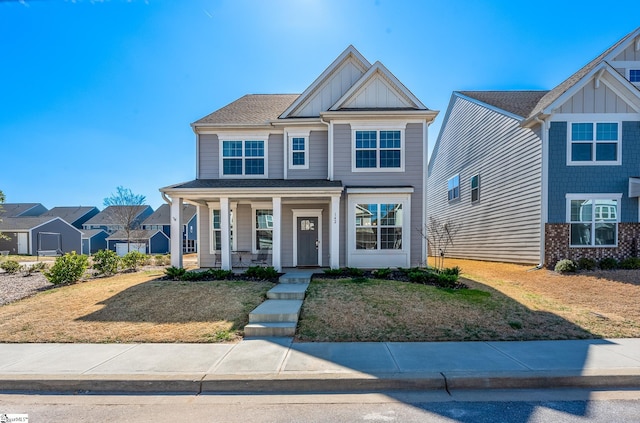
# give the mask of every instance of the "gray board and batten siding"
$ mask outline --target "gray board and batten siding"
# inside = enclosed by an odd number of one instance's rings
[[[520,121],[514,116],[490,107],[485,107],[454,94],[445,118],[445,123],[434,150],[429,167],[428,198],[428,215],[444,221],[449,219],[462,225],[446,255],[451,257],[522,263],[538,263],[540,256],[541,188],[541,143],[538,125],[535,131],[520,126]],[[448,201],[447,179],[460,174],[460,198],[453,201]],[[479,201],[471,203],[470,178],[479,174],[480,184]]]

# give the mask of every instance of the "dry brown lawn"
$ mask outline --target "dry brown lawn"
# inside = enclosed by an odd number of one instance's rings
[[[449,341],[494,340],[572,339],[607,337],[640,337],[640,308],[637,300],[640,295],[640,271],[619,271],[591,272],[574,275],[561,275],[545,270],[531,270],[532,266],[448,259],[447,267],[459,266],[470,289],[453,291],[395,281],[371,280],[359,283],[348,280],[314,280],[308,292],[298,329],[297,341]]]
[[[273,283],[224,281],[206,282],[178,282],[161,280],[162,270],[126,273],[107,278],[98,278],[72,285],[59,287],[39,293],[32,297],[0,307],[0,342],[197,342],[234,342],[240,339],[250,311],[263,301]]]

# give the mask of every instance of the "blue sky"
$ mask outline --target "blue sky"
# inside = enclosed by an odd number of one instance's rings
[[[155,208],[163,203],[157,188],[195,178],[195,136],[188,124],[248,93],[300,93],[351,43],[372,63],[379,60],[429,108],[442,111],[429,131],[431,148],[436,139],[452,90],[550,89],[639,25],[640,1],[619,0],[614,8],[600,1],[555,1],[551,2],[426,0],[421,1],[383,0],[221,0],[0,1],[0,187],[9,202],[39,202],[47,206],[98,205],[120,185],[146,196],[148,204]]]

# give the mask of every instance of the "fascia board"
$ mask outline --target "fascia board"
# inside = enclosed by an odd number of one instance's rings
[[[235,197],[244,196],[258,197],[263,198],[277,196],[289,196],[294,195],[298,197],[310,197],[327,196],[341,194],[345,187],[326,188],[320,189],[314,187],[302,188],[298,187],[286,188],[231,188],[195,188],[175,189],[164,191],[169,195],[198,200],[219,196]]]
[[[308,99],[311,94],[341,65],[349,56],[353,56],[361,64],[364,69],[368,69],[372,66],[353,45],[349,45],[322,73],[280,116],[282,118],[286,118],[304,102]]]
[[[354,118],[363,119],[377,119],[386,118],[399,119],[403,118],[408,119],[416,119],[425,120],[428,122],[433,121],[440,111],[435,110],[430,110],[385,110],[377,111],[373,110],[363,111],[356,110],[342,111],[335,111],[323,112],[321,116],[329,120],[343,120],[348,121]]]

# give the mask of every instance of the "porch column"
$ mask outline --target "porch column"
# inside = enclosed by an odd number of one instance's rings
[[[272,265],[276,271],[281,272],[281,237],[282,219],[281,197],[273,197],[272,200],[273,217],[272,244]]]
[[[340,196],[331,196],[330,219],[330,247],[329,251],[330,259],[330,268],[335,269],[340,267],[339,261],[340,241]]]
[[[178,268],[183,268],[183,256],[182,223],[183,198],[177,198],[173,198],[170,208],[170,234],[171,232],[170,243],[171,265]]]
[[[231,257],[230,234],[230,212],[229,197],[220,197],[220,217],[221,239],[220,253],[221,255],[221,269],[226,270],[231,270]]]

